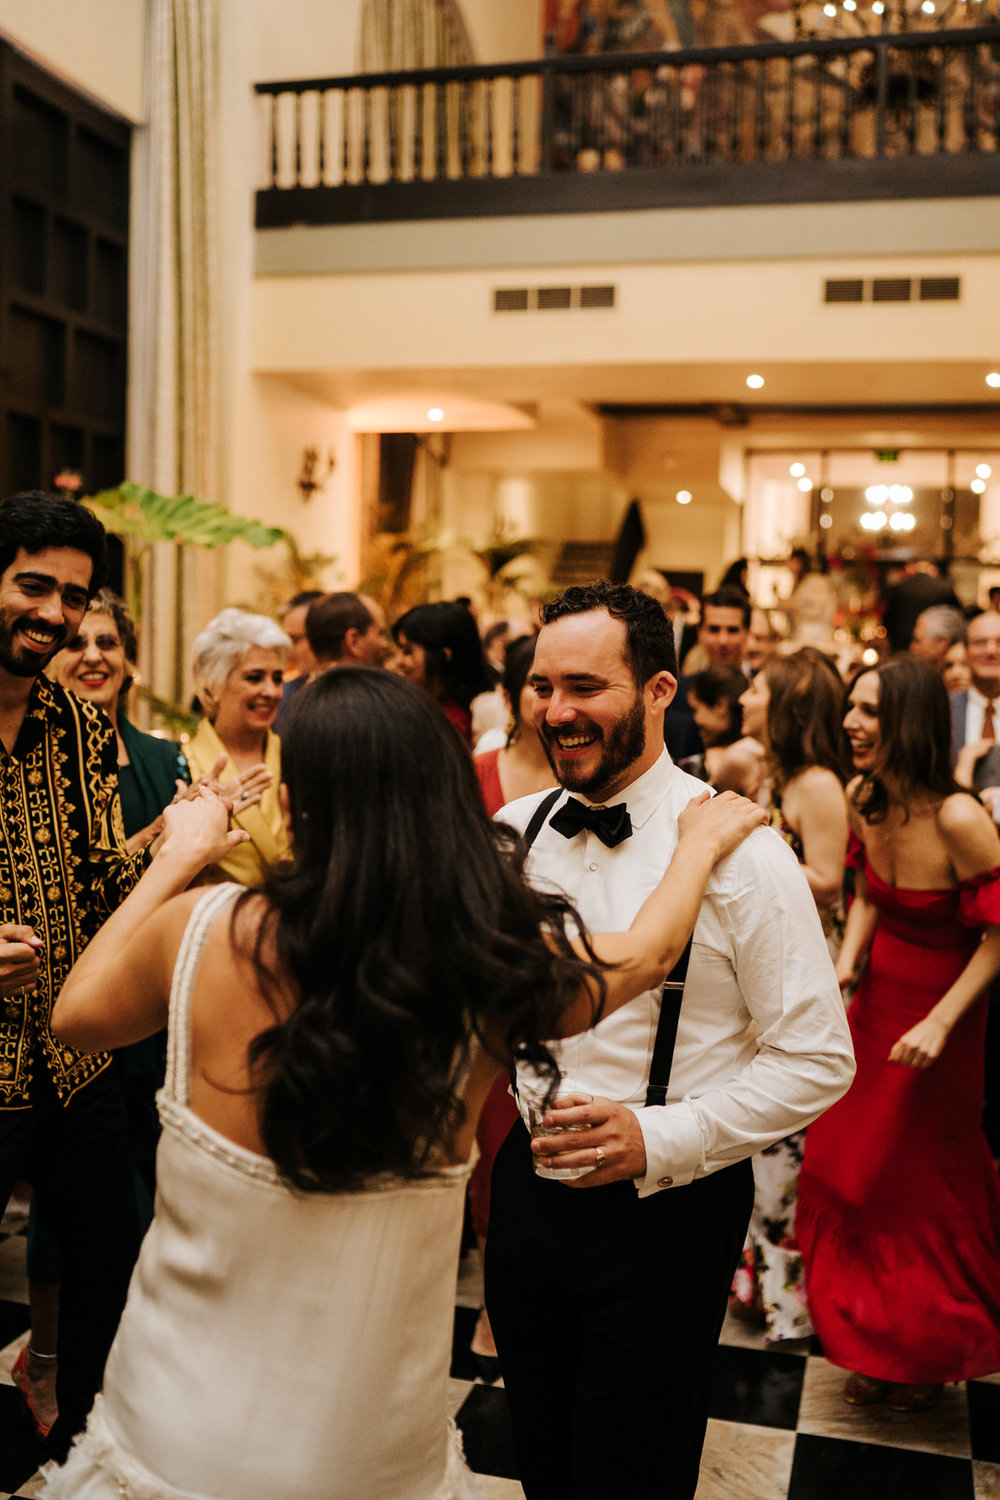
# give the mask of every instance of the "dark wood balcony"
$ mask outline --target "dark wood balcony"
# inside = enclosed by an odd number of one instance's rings
[[[266,113],[267,169],[255,206],[258,227],[715,205],[1000,194],[1000,24],[968,29],[652,53],[548,58],[520,63],[262,83],[255,87]]]

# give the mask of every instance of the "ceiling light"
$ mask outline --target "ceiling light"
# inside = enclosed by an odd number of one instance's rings
[[[797,487],[801,492],[806,493],[810,492],[813,488],[813,481],[807,477],[798,478]]]
[[[909,504],[913,498],[913,490],[909,486],[897,485],[892,485],[888,492],[888,498],[892,503],[902,505]]]
[[[979,478],[987,479],[991,477],[992,471],[990,464],[982,463],[978,465],[977,464],[976,473]]]
[[[995,388],[1000,387],[1000,372],[992,371],[986,375],[985,379],[988,386]]]
[[[922,0],[921,8],[922,12],[929,15],[935,13],[935,0]]]
[[[797,478],[804,475],[806,472],[806,466],[800,462],[796,462],[791,465],[789,471],[790,475]]]
[[[760,389],[764,384],[764,377],[758,374],[751,374],[746,377],[746,385],[752,389]],[[998,377],[998,383],[1000,383],[1000,377]]]
[[[872,12],[877,15],[882,15],[884,12],[884,7],[883,0],[874,0],[872,7]]]
[[[820,492],[820,499],[825,503],[831,503],[834,498],[834,490],[828,486],[824,486]]]
[[[860,520],[861,528],[871,531],[879,531],[887,525],[888,518],[885,512],[881,510],[862,513]]]
[[[852,12],[857,9],[856,0],[843,0],[843,8],[845,11]]]
[[[986,484],[984,480],[980,478],[976,478],[971,481],[970,489],[977,494],[983,494],[986,488]]]
[[[879,659],[879,654],[877,648],[869,647],[862,652],[862,663],[865,667],[876,665]],[[881,7],[879,12],[881,14]]]
[[[825,513],[820,516],[819,523],[821,528],[828,529],[832,527],[833,523],[833,518],[829,513]]]
[[[433,422],[439,422],[443,420],[444,416],[443,410],[439,407],[433,407],[427,410],[427,419]]]
[[[828,3],[823,6],[823,14],[831,18],[835,17],[837,13],[836,6],[830,3]]]
[[[875,506],[879,506],[885,503],[889,496],[889,491],[887,486],[883,485],[874,485],[868,487],[865,492],[865,497],[868,502]]]
[[[684,490],[677,491],[676,498],[678,504],[686,505],[692,502],[692,495],[690,491]]]

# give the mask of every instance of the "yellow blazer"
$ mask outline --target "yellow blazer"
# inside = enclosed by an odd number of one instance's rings
[[[269,870],[289,854],[290,847],[277,796],[280,779],[280,743],[278,737],[269,731],[266,740],[265,763],[272,776],[271,784],[262,796],[260,803],[234,815],[233,824],[250,835],[250,840],[241,845],[223,860],[208,869],[201,878],[213,884],[229,880],[251,888],[260,886]],[[220,755],[228,756],[220,780],[226,781],[236,777],[239,773],[208,719],[203,719],[195,735],[182,747],[194,781],[209,774]]]

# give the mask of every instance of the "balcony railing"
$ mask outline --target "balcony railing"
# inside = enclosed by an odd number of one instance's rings
[[[528,62],[257,84],[266,114],[266,184],[257,194],[257,227],[722,203],[821,201],[888,197],[1000,194],[1000,24],[970,29],[653,53],[549,58]]]

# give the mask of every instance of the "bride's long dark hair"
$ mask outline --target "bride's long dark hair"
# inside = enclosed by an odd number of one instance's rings
[[[577,959],[564,934],[568,903],[532,890],[521,878],[521,840],[486,817],[469,754],[431,699],[414,685],[380,670],[332,669],[297,695],[282,734],[282,775],[289,791],[294,859],[263,886],[267,914],[259,925],[239,919],[256,895],[246,892],[233,913],[234,944],[252,957],[276,1020],[250,1046],[251,1073],[261,1081],[261,1129],[265,1147],[287,1182],[308,1192],[357,1188],[382,1172],[416,1177],[434,1170],[434,1152],[461,1120],[458,1088],[474,1039],[504,1056],[527,1060],[556,1088],[556,1064],[542,1038],[556,1036],[561,1012],[588,976],[603,991],[599,968]]]

